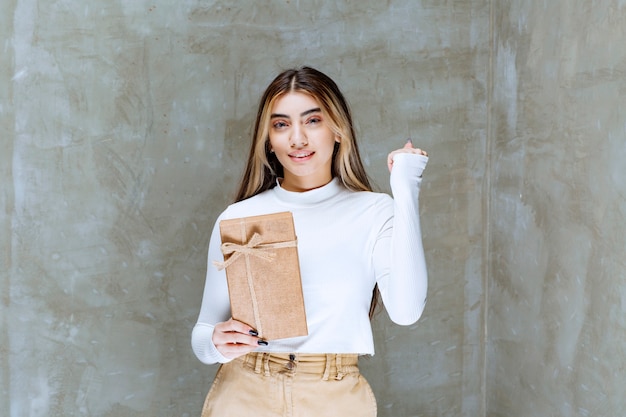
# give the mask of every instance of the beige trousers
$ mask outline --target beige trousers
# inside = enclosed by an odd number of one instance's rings
[[[205,401],[201,417],[330,417],[339,416],[362,417],[375,417],[377,413],[376,399],[368,383],[358,370],[358,355],[332,354],[322,355],[251,353],[221,366]]]

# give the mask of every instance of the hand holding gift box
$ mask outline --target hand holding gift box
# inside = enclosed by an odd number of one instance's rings
[[[308,335],[297,249],[297,242],[292,215],[289,211],[271,214],[220,221],[220,231],[225,262],[213,262],[220,269],[225,268],[227,277],[232,317],[255,328],[262,339],[271,340]]]

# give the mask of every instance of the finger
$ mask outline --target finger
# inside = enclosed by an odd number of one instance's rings
[[[255,350],[257,348],[252,346],[246,345],[236,345],[233,344],[229,345],[224,345],[217,347],[221,354],[225,357],[231,359],[247,354]]]
[[[414,150],[414,154],[415,153],[419,155],[428,156],[427,152],[419,148],[415,148]]]
[[[243,344],[255,346],[258,346],[259,338],[257,332],[248,325],[233,319],[216,324],[214,329],[213,338],[214,345],[229,344]]]
[[[251,326],[237,320],[231,318],[228,321],[219,323],[215,326],[215,330],[222,332],[234,332],[243,333],[247,334],[254,330]]]
[[[258,336],[254,333],[242,333],[234,331],[223,331],[219,328],[215,327],[213,339],[215,344],[222,343],[242,343],[249,344],[256,343]]]
[[[413,146],[412,141],[409,137],[406,142],[403,148],[406,149],[413,149]]]
[[[410,147],[411,146],[407,141],[407,144],[405,147],[397,150],[395,150],[389,153],[387,159],[387,164],[389,171],[390,172],[391,172],[393,167],[394,161],[394,157],[399,153],[404,153],[408,152],[407,149],[407,145]]]
[[[427,152],[420,148],[413,148],[412,145],[408,147],[408,141],[406,145],[400,150],[394,152],[402,152],[413,153],[419,155],[428,156]]]

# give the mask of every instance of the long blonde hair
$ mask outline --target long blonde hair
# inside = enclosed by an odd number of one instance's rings
[[[288,69],[279,74],[266,89],[260,100],[247,163],[234,201],[244,200],[274,187],[278,178],[284,175],[283,168],[274,154],[270,152],[269,133],[271,112],[275,102],[284,95],[291,92],[307,93],[318,102],[329,123],[330,127],[340,140],[335,145],[331,170],[332,177],[339,177],[344,186],[353,191],[372,191],[369,179],[363,165],[356,140],[350,108],[344,96],[334,81],[322,72],[308,66],[295,69]],[[370,310],[370,318],[374,314],[379,298],[379,293],[377,285],[374,290]]]
[[[236,201],[241,201],[275,186],[277,177],[283,177],[283,169],[274,154],[270,153],[269,140],[270,114],[274,103],[285,94],[291,92],[301,92],[309,95],[319,102],[321,109],[326,115],[331,128],[340,139],[340,143],[336,144],[331,168],[333,177],[339,177],[347,188],[354,191],[372,191],[371,185],[361,160],[355,136],[350,108],[342,93],[331,78],[319,71],[309,67],[303,67],[296,69],[289,69],[278,75],[266,89],[260,101],[247,164],[236,197]]]

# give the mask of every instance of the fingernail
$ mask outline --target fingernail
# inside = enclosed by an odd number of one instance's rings
[[[250,330],[249,333],[252,336],[258,336],[258,332],[255,330]]]
[[[408,138],[407,141],[407,143],[411,143],[412,145],[412,141],[411,138]]]
[[[260,339],[257,341],[258,345],[267,346],[268,346],[268,342],[264,340]]]

